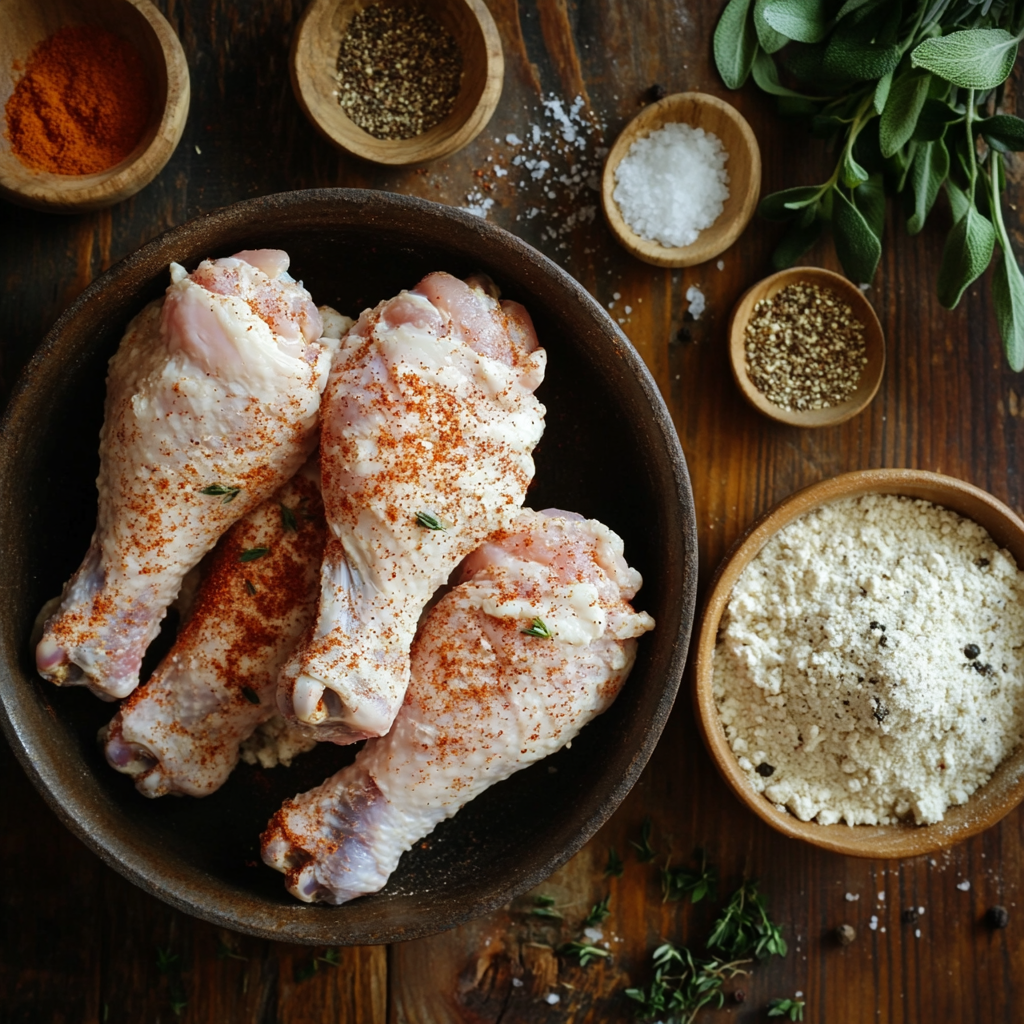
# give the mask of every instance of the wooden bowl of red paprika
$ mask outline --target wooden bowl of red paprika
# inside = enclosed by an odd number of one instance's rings
[[[150,0],[0,0],[0,16],[5,27],[0,35],[0,101],[6,118],[0,144],[0,195],[20,205],[53,212],[73,213],[107,207],[126,199],[148,184],[164,167],[179,142],[188,112],[190,91],[188,68],[178,36]]]

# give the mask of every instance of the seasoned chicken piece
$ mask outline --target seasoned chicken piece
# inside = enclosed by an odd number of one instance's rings
[[[190,616],[181,629],[172,648],[148,682],[133,692],[101,735],[107,760],[115,769],[134,776],[137,789],[150,798],[174,792],[199,797],[209,795],[224,783],[238,761],[240,743],[276,712],[277,677],[282,664],[315,614],[326,529],[316,461],[312,461],[269,499],[231,527],[202,566],[202,578]]]
[[[324,562],[317,622],[283,670],[278,699],[283,715],[317,726],[320,738],[343,742],[386,733],[398,711],[409,679],[409,650],[423,606],[462,559],[518,513],[534,471],[531,453],[542,433],[544,409],[532,393],[542,379],[545,361],[527,311],[514,302],[500,303],[487,292],[493,286],[485,277],[464,281],[435,272],[414,288],[365,312],[345,338],[324,398],[321,449],[325,504],[330,531]]]
[[[622,540],[601,523],[553,510],[543,514],[525,510],[509,530],[469,556],[462,571],[464,581],[440,600],[423,622],[412,650],[412,679],[401,710],[389,735],[368,741],[352,764],[318,787],[287,802],[271,820],[262,838],[264,862],[286,874],[288,890],[303,901],[343,902],[383,887],[404,851],[488,787],[562,747],[614,700],[634,661],[636,638],[655,624],[646,613],[634,611],[628,602],[642,584],[639,574],[624,562]]]
[[[98,524],[82,565],[66,585],[58,611],[47,622],[35,654],[39,672],[58,685],[82,684],[108,699],[126,696],[137,686],[140,662],[183,578],[231,524],[261,503],[297,471],[316,443],[320,399],[330,367],[330,351],[320,341],[323,323],[306,290],[286,273],[288,254],[275,250],[260,250],[202,263],[191,275],[174,263],[165,299],[150,304],[133,320],[109,368],[104,424],[100,436]]]

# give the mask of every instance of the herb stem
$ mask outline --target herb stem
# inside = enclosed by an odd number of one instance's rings
[[[974,99],[975,91],[972,87],[968,92],[964,121],[967,139],[967,146],[970,162],[969,193],[970,205],[974,207],[976,190],[977,168],[976,147],[973,135],[972,127],[975,111],[975,104]]]

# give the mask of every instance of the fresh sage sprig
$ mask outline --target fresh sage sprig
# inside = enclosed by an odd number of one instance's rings
[[[847,276],[859,284],[871,283],[881,257],[886,192],[902,197],[908,234],[920,233],[944,186],[954,221],[944,246],[937,285],[939,301],[954,309],[966,289],[984,273],[999,247],[991,288],[994,308],[1008,363],[1015,372],[1024,369],[1024,283],[1003,217],[1001,197],[1006,182],[1003,153],[1024,150],[1024,119],[998,112],[1024,31],[1024,0],[729,0],[716,27],[713,54],[727,87],[738,90],[751,75],[760,89],[776,96],[781,114],[806,118],[813,135],[833,141],[837,156],[835,170],[825,183],[792,187],[763,198],[759,212],[768,219],[788,222],[789,227],[772,257],[777,270],[790,265],[830,226],[837,254]]]

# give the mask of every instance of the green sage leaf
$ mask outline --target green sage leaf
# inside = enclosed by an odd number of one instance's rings
[[[963,293],[986,269],[991,259],[995,242],[995,231],[992,223],[971,205],[964,216],[953,225],[944,247],[938,280],[938,297],[944,307],[951,309],[956,307]]]
[[[871,176],[853,191],[854,204],[863,216],[869,227],[878,239],[882,238],[885,220],[885,197],[883,175],[879,171]]]
[[[750,8],[750,0],[729,0],[719,20],[714,33],[713,47],[716,66],[726,86],[730,89],[739,89],[748,77],[758,44],[752,21],[748,16]]]
[[[819,218],[815,218],[808,224],[795,223],[788,230],[774,251],[772,257],[772,265],[775,270],[783,270],[793,265],[793,263],[807,252],[820,236],[823,224]]]
[[[850,40],[834,39],[828,44],[823,59],[823,70],[832,75],[841,76],[854,81],[867,81],[879,78],[892,73],[898,65],[902,54],[900,49],[897,45],[883,46],[870,42],[859,42]]]
[[[847,277],[859,284],[872,282],[881,254],[881,243],[862,213],[839,189],[835,187],[832,191],[833,202],[832,215],[833,233],[836,251]]]
[[[869,176],[867,171],[856,161],[852,154],[848,154],[843,160],[841,178],[843,184],[849,188],[854,188],[867,181]]]
[[[907,221],[907,232],[913,236],[921,231],[938,195],[939,190],[949,171],[949,155],[945,145],[941,140],[920,145],[912,164],[910,178],[914,201],[914,211]]]
[[[1001,114],[975,122],[975,128],[980,131],[990,146],[1002,152],[1024,150],[1024,119],[1011,115]]]
[[[772,57],[767,53],[759,49],[754,58],[751,69],[754,82],[765,92],[778,96],[795,97],[803,99],[811,99],[802,94],[782,85],[779,79],[777,67]]]
[[[868,4],[875,4],[878,0],[847,0],[840,9],[836,16],[836,21],[839,22],[848,15],[854,12]]]
[[[753,20],[756,33],[760,46],[767,54],[775,53],[789,42],[789,38],[772,28],[764,18],[764,7],[768,0],[755,0],[753,15]]]
[[[952,212],[952,217],[954,224],[960,221],[971,207],[971,201],[967,195],[951,178],[947,177],[945,184]]]
[[[900,149],[911,139],[922,109],[928,97],[930,75],[911,71],[901,75],[894,81],[880,120],[880,145],[883,156],[890,157]]]
[[[767,220],[779,221],[791,218],[801,209],[817,201],[823,190],[821,186],[801,186],[770,194],[762,199],[758,208],[759,214]]]
[[[993,271],[991,288],[994,308],[1008,363],[1014,372],[1020,372],[1024,367],[1024,279],[1011,249],[1004,249]]]
[[[993,89],[1007,79],[1012,70],[1017,54],[1018,43],[1016,38],[1003,28],[964,29],[938,38],[927,39],[916,47],[911,54],[912,66],[925,68],[962,89]]]
[[[951,108],[948,103],[929,97],[925,102],[920,113],[912,136],[913,140],[920,142],[932,142],[942,138],[950,124],[962,120],[963,115]]]
[[[884,109],[892,84],[893,72],[889,71],[880,78],[876,85],[873,97],[873,105],[876,113],[880,115]]]
[[[763,15],[768,24],[778,32],[790,39],[806,43],[816,43],[824,38],[830,27],[825,0],[767,0],[763,8]]]

